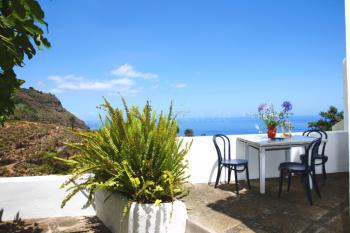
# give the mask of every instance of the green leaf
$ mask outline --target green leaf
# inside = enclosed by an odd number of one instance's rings
[[[15,14],[17,14],[21,19],[25,18],[26,14],[26,10],[24,6],[20,2],[20,1],[15,0],[10,2]]]
[[[45,18],[44,17],[44,13],[39,4],[36,0],[26,0],[27,5],[32,13],[35,17],[37,20]]]
[[[49,48],[51,46],[48,40],[43,35],[43,31],[40,25],[48,26],[44,19],[44,13],[36,0],[13,0],[11,1],[0,1],[0,33],[1,31],[0,40],[0,115],[8,116],[13,113],[14,108],[13,97],[15,89],[20,87],[22,80],[18,80],[14,71],[16,67],[20,67],[24,66],[24,60],[26,56],[29,60],[36,55],[36,50],[40,49],[44,46]]]
[[[154,204],[156,205],[154,206],[159,206],[162,201],[159,199],[157,199]]]

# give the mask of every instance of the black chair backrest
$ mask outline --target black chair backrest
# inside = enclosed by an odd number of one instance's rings
[[[307,146],[305,154],[306,158],[305,157],[304,164],[305,164],[307,168],[313,168],[315,164],[315,159],[312,159],[316,156],[318,156],[319,148],[322,141],[322,138],[318,138],[313,141]]]
[[[316,137],[322,138],[320,139],[322,140],[321,142],[322,146],[320,155],[324,156],[325,154],[325,150],[328,137],[327,133],[325,131],[318,129],[311,129],[303,132],[303,136],[314,136],[316,133]]]
[[[215,146],[217,153],[219,162],[220,164],[222,160],[230,160],[231,158],[231,147],[229,138],[225,135],[221,134],[218,134],[213,136],[213,142]],[[222,145],[223,143],[222,150],[221,151],[219,144],[218,145],[219,140],[222,140]]]
[[[315,135],[321,138],[324,136],[322,134],[319,130],[315,129],[311,129],[304,131],[302,135],[305,136],[314,136],[312,135],[317,134]]]
[[[325,150],[328,137],[327,133],[325,131],[321,130],[318,131],[323,134],[323,139],[324,139],[326,140],[321,142],[322,146],[322,150],[321,155],[324,156],[325,154]]]

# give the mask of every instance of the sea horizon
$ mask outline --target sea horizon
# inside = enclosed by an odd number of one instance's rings
[[[232,117],[215,117],[185,118],[177,118],[180,130],[179,135],[184,137],[184,131],[187,129],[192,129],[194,133],[194,136],[211,136],[219,133],[228,135],[237,134],[252,134],[265,133],[266,131],[263,122],[259,119],[255,117],[247,116],[238,117],[236,116]],[[308,129],[308,123],[320,119],[320,116],[316,115],[294,116],[296,115],[290,117],[290,122],[292,122],[293,127],[292,132],[302,132]],[[99,119],[95,121],[87,121],[85,122],[92,130],[97,129],[101,123]],[[279,133],[281,131],[279,127],[278,129]]]

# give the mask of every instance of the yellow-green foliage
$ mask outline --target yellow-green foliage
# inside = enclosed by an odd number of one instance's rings
[[[69,188],[70,193],[62,203],[62,207],[76,193],[82,190],[89,190],[89,202],[91,202],[94,191],[99,189],[122,193],[132,201],[140,203],[153,203],[168,202],[173,201],[176,196],[184,192],[183,185],[188,177],[185,173],[187,161],[183,160],[191,145],[184,145],[182,140],[177,138],[178,125],[172,112],[172,104],[168,115],[161,113],[157,115],[152,109],[148,101],[141,112],[134,106],[129,109],[123,98],[124,109],[114,109],[106,99],[103,108],[108,112],[103,125],[99,130],[91,132],[75,132],[82,138],[82,143],[69,144],[81,152],[66,162],[73,166],[72,178],[62,185],[65,187],[79,179],[79,185],[74,185]]]

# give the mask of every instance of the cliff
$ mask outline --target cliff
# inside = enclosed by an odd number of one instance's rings
[[[17,91],[15,97],[15,101],[16,107],[14,113],[13,119],[17,120],[21,120],[51,124],[69,127],[73,126],[75,128],[88,129],[84,122],[65,109],[62,105],[59,99],[54,95],[50,93],[44,93],[40,91],[36,90],[32,88],[26,89],[24,88]]]

